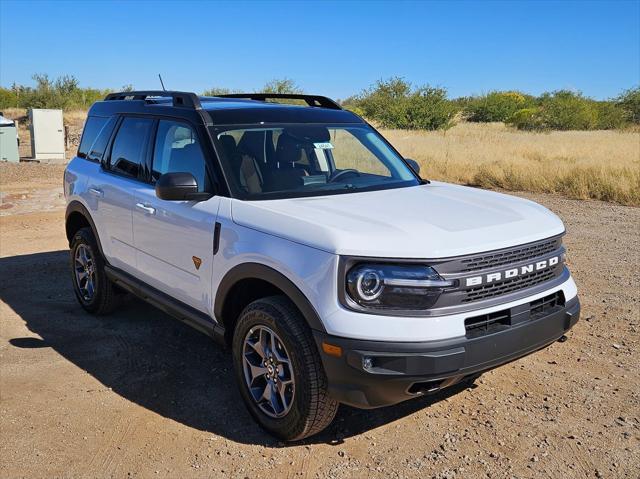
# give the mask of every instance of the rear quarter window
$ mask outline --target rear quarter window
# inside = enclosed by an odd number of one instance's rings
[[[82,158],[86,158],[92,146],[109,119],[108,117],[99,117],[89,116],[86,120],[77,156]]]
[[[90,147],[86,155],[86,159],[96,162],[102,162],[104,158],[104,154],[114,129],[116,122],[116,117],[111,117],[102,128],[96,139]]]

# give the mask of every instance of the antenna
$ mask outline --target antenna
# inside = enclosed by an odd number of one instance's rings
[[[163,91],[166,91],[166,89],[162,79],[161,74],[158,74],[159,79],[162,87]]]

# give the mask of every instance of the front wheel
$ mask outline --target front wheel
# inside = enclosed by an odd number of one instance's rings
[[[266,430],[278,438],[291,441],[298,440],[318,433],[330,424],[338,410],[338,403],[328,395],[326,376],[310,331],[301,315],[287,297],[273,296],[255,301],[246,307],[239,319],[234,332],[233,343],[233,362],[241,394],[248,409],[257,422]]]

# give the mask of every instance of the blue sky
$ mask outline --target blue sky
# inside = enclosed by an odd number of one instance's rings
[[[399,75],[416,84],[428,84],[446,87],[452,97],[481,93],[495,89],[518,89],[534,94],[562,88],[578,90],[596,98],[608,98],[640,82],[640,0],[597,2],[508,1],[498,2],[230,2],[47,2],[0,0],[0,85],[7,87],[13,82],[31,84],[32,73],[73,74],[83,86],[114,89],[130,83],[139,89],[158,88],[157,72],[161,72],[168,88],[199,91],[215,86],[254,91],[273,78],[290,77],[307,91],[343,99],[382,78]]]

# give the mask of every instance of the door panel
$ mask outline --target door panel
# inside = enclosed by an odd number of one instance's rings
[[[133,226],[138,274],[148,284],[201,311],[212,314],[211,279],[213,269],[213,235],[220,200],[217,196],[203,202],[185,201],[167,201],[157,198],[153,184],[142,184],[136,189],[133,217]],[[207,190],[210,184],[205,165],[205,161],[196,132],[189,124],[177,121],[161,120],[158,123],[152,161],[152,183],[165,173],[174,172],[189,172],[196,178],[201,192]]]
[[[139,182],[119,176],[100,170],[90,178],[87,187],[88,202],[92,207],[92,211],[107,261],[114,266],[120,268],[129,273],[135,272],[135,250],[133,241],[132,218],[132,207],[135,197],[133,192]]]
[[[136,190],[141,184],[139,174],[143,167],[154,122],[150,119],[125,117],[120,124],[113,140],[107,160],[103,164],[105,168],[97,166],[98,172],[89,178],[87,185],[87,200],[91,207],[106,258],[109,263],[129,273],[135,273],[136,256],[133,238],[133,224],[132,211],[134,204]],[[87,156],[102,161],[102,151],[107,148],[111,134],[108,130],[101,133]]]
[[[167,201],[158,199],[152,186],[144,185],[137,188],[133,218],[137,268],[140,279],[159,290],[205,313],[211,313],[211,280],[213,264],[213,234],[220,198],[215,197],[205,202],[181,201]]]

